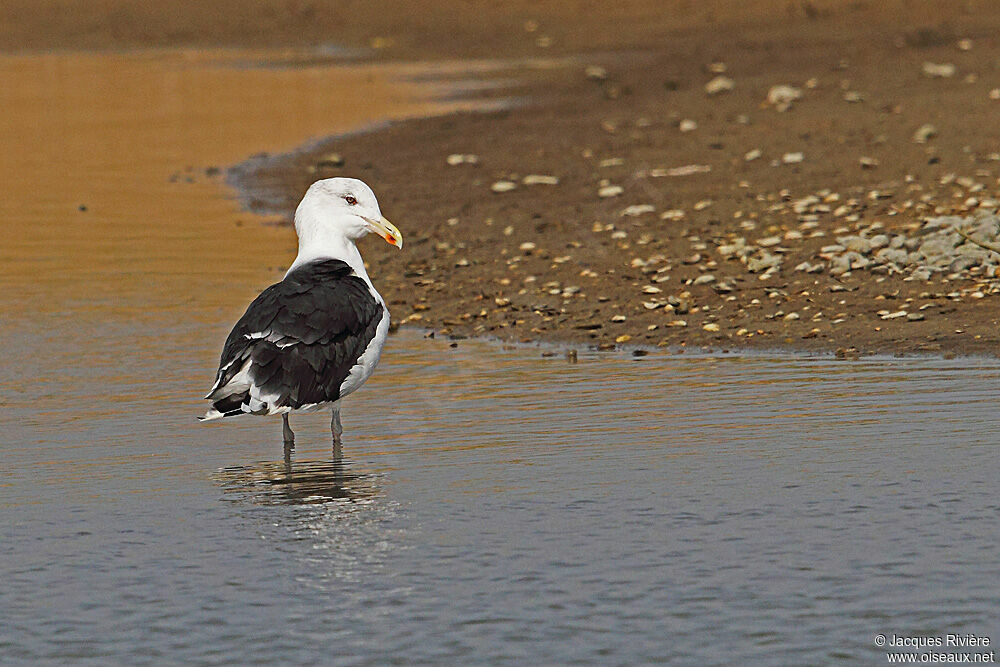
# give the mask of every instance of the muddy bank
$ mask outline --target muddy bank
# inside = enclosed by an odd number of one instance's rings
[[[562,69],[521,73],[535,104],[513,111],[412,121],[371,133],[330,140],[286,160],[271,160],[246,173],[287,216],[307,184],[319,176],[356,175],[375,185],[386,212],[408,236],[403,256],[371,243],[364,250],[397,319],[449,335],[488,335],[518,341],[559,339],[605,346],[620,344],[794,347],[889,352],[935,351],[992,354],[997,350],[996,255],[969,243],[948,227],[957,222],[980,239],[995,235],[1000,143],[996,28],[1000,12],[977,13],[975,28],[873,20],[862,11],[778,21],[749,33],[734,26],[678,30],[668,46],[616,55],[590,54]],[[333,151],[343,159],[342,167],[323,160]]]
[[[984,251],[943,226],[940,217],[956,213],[979,238],[996,228],[985,214],[995,210],[1000,172],[1000,41],[1000,8],[988,2],[748,2],[626,3],[611,17],[593,2],[466,4],[430,3],[389,11],[377,3],[257,2],[242,16],[222,0],[201,6],[180,2],[161,4],[156,11],[108,1],[105,19],[53,2],[72,16],[33,33],[28,11],[1,22],[0,43],[5,49],[244,43],[351,46],[371,59],[575,56],[577,65],[516,72],[522,88],[491,93],[529,96],[533,104],[514,110],[410,121],[380,130],[321,142],[300,155],[245,164],[238,175],[257,184],[253,197],[287,216],[308,184],[320,176],[353,175],[372,183],[387,214],[407,236],[403,255],[372,242],[362,249],[397,320],[449,335],[489,335],[511,340],[567,340],[605,346],[623,344],[793,347],[894,352],[929,351],[994,354],[997,348],[995,254]],[[155,18],[163,28],[154,34],[143,28]]]

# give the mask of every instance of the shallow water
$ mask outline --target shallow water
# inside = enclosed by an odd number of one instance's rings
[[[192,130],[189,144],[142,129],[147,107],[90,109],[66,90],[87,81],[112,96],[124,86],[109,63],[91,62],[86,77],[55,55],[56,60],[0,61],[1,102],[26,106],[4,119],[3,141],[27,148],[2,158],[0,176],[23,179],[0,202],[3,226],[0,405],[3,409],[0,557],[0,654],[5,660],[41,662],[522,663],[825,663],[839,658],[882,662],[874,634],[938,635],[968,632],[997,638],[998,510],[994,360],[884,359],[844,362],[802,356],[580,355],[580,363],[486,342],[429,340],[409,330],[390,338],[383,362],[368,386],[344,402],[345,461],[331,462],[325,414],[295,418],[299,447],[289,465],[281,459],[280,420],[252,419],[208,426],[196,423],[222,340],[244,303],[276,275],[295,247],[290,230],[259,225],[213,180],[169,181],[183,167],[223,163],[283,143],[239,147]],[[214,77],[270,76],[270,92],[301,70],[253,68],[162,54],[127,56],[121,69],[150,87],[164,86],[181,123],[213,98],[168,91],[212,90]],[[52,131],[30,134],[31,109],[52,108]],[[305,121],[286,141],[304,141],[313,131]],[[315,125],[349,129],[335,114]],[[119,127],[140,133],[112,142]],[[60,146],[68,157],[54,177]],[[108,139],[101,154],[93,136]]]
[[[330,463],[326,417],[308,414],[295,420],[299,444],[289,473],[281,459],[279,420],[253,420],[199,427],[194,388],[209,373],[203,362],[176,351],[151,362],[166,398],[135,395],[93,416],[83,395],[65,396],[64,416],[31,417],[25,401],[8,406],[2,574],[8,623],[0,650],[12,658],[217,661],[368,662],[725,662],[745,658],[805,665],[841,657],[875,659],[874,633],[989,633],[996,628],[997,459],[994,446],[1000,428],[989,390],[999,369],[995,361],[883,360],[845,363],[812,358],[600,357],[584,354],[578,364],[540,357],[538,349],[505,350],[494,344],[464,341],[456,348],[406,332],[391,339],[377,376],[345,404],[346,463]],[[95,384],[116,384],[119,370],[93,370]]]

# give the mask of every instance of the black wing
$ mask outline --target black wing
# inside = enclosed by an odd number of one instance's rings
[[[278,407],[298,408],[303,405],[337,400],[340,396],[340,386],[373,339],[383,313],[383,306],[372,295],[364,281],[352,273],[351,267],[341,260],[323,260],[304,265],[262,292],[250,305],[230,334],[223,348],[216,383],[208,397],[213,400],[213,408],[224,414],[235,414]],[[228,385],[246,366],[249,360],[249,377],[261,395],[275,396],[269,405],[250,408],[249,389],[243,389],[234,393]]]

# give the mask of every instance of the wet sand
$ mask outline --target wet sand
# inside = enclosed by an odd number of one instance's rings
[[[433,3],[390,12],[369,3],[365,14],[332,4],[259,2],[239,20],[224,22],[226,1],[196,9],[183,2],[161,4],[156,18],[123,3],[106,2],[105,22],[94,9],[61,7],[72,15],[41,30],[31,30],[32,15],[20,11],[0,33],[0,47],[10,49],[132,47],[145,44],[232,45],[247,40],[268,44],[347,45],[357,57],[378,60],[479,58],[508,59],[573,57],[564,67],[516,68],[517,86],[488,93],[531,100],[510,110],[402,122],[378,131],[330,140],[284,159],[253,162],[237,172],[241,184],[256,183],[256,198],[286,217],[309,182],[320,176],[353,175],[372,183],[387,214],[407,236],[403,256],[372,242],[362,249],[398,321],[453,336],[485,335],[510,340],[563,340],[609,347],[621,344],[798,347],[824,350],[995,354],[997,347],[995,293],[1000,292],[988,254],[923,276],[918,265],[885,263],[872,248],[843,273],[835,271],[855,237],[896,239],[916,253],[932,216],[993,210],[998,192],[1000,129],[996,126],[1000,8],[987,2],[758,2],[743,3],[628,3],[611,18],[595,3],[563,2],[550,6]],[[784,84],[802,92],[785,112],[767,95]],[[705,85],[720,75],[732,80],[733,89],[708,95]],[[527,175],[554,177],[559,184],[525,185]],[[452,154],[476,155],[476,164],[448,164]],[[342,168],[321,164],[331,150],[343,157]],[[153,34],[144,28],[155,18],[166,28]],[[920,143],[915,136],[928,123],[935,130]],[[497,181],[516,184],[510,191],[494,192]],[[493,75],[507,81],[511,69]]]

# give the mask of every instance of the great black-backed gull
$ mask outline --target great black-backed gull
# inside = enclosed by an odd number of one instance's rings
[[[400,249],[403,239],[398,229],[383,217],[373,191],[362,181],[349,178],[330,178],[313,183],[296,209],[294,221],[298,240],[298,254],[282,281],[268,287],[255,299],[229,335],[223,349],[216,381],[206,398],[213,405],[201,419],[207,421],[249,414],[283,416],[283,433],[286,449],[295,443],[288,419],[290,413],[332,408],[331,427],[335,448],[341,440],[340,400],[360,387],[370,376],[378,362],[389,328],[389,313],[384,301],[373,286],[355,242],[372,231]]]

